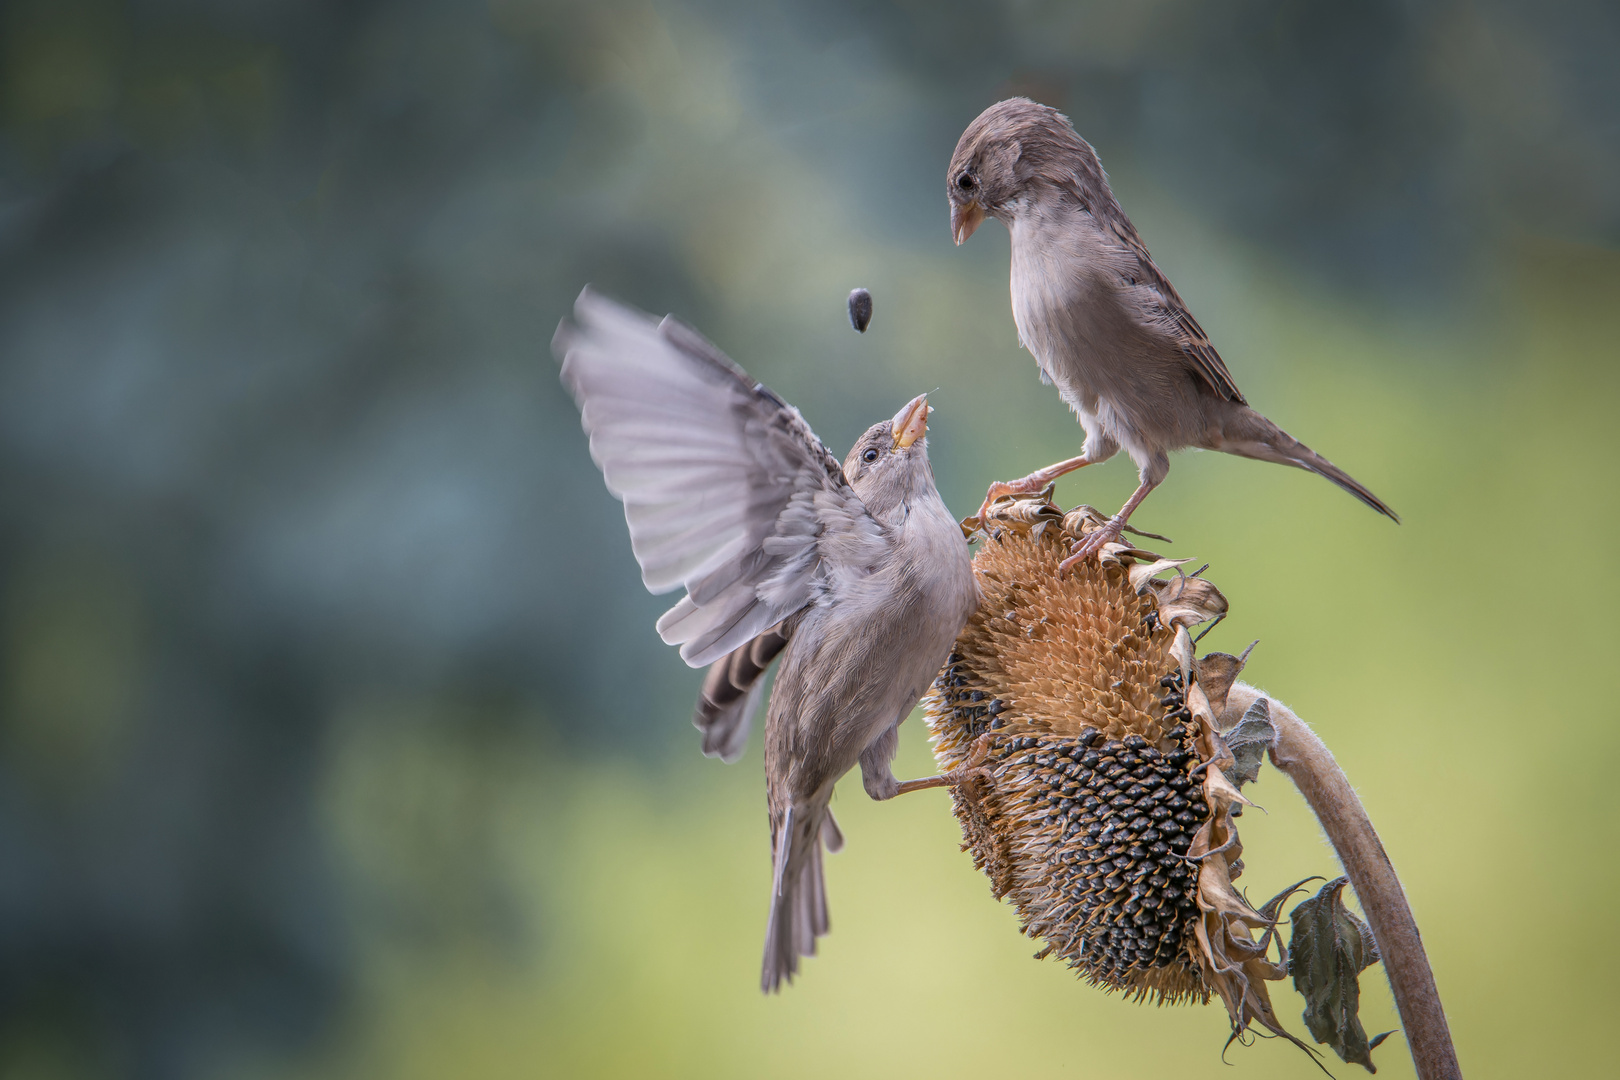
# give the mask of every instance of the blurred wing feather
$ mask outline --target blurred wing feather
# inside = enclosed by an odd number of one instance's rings
[[[562,362],[561,377],[580,407],[591,450],[611,492],[621,499],[645,586],[656,594],[684,586],[688,594],[658,620],[658,632],[693,667],[704,666],[746,643],[807,604],[834,597],[851,576],[861,576],[890,542],[848,483],[837,461],[794,410],[694,331],[671,317],[659,322],[586,289],[575,305],[575,324],[564,323],[552,345]]]

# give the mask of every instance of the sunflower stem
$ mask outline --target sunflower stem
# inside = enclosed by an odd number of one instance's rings
[[[1221,720],[1224,726],[1234,722],[1259,698],[1265,695],[1276,735],[1270,750],[1271,761],[1295,783],[1312,809],[1333,846],[1359,900],[1368,925],[1376,939],[1419,1080],[1460,1080],[1461,1073],[1437,987],[1409,904],[1396,873],[1356,793],[1326,745],[1301,719],[1284,705],[1248,684],[1236,682],[1229,692]]]

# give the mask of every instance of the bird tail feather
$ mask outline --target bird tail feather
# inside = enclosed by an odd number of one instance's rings
[[[1367,488],[1344,471],[1253,410],[1243,409],[1240,423],[1227,426],[1221,450],[1228,453],[1295,467],[1326,478],[1370,507],[1399,523],[1400,516]]]
[[[702,734],[702,749],[705,756],[718,757],[728,764],[736,761],[745,749],[752,720],[763,694],[765,671],[786,645],[787,637],[780,626],[768,631],[713,663],[709,668],[695,708],[693,722]]]
[[[771,905],[767,926],[760,987],[764,993],[778,992],[784,982],[792,982],[801,956],[813,956],[816,951],[816,938],[828,932],[829,922],[823,870],[823,840],[838,835],[836,827],[826,828],[826,807],[788,807],[776,832]]]

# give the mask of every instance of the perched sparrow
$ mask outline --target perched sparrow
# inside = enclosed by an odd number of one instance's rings
[[[965,539],[936,490],[926,451],[927,395],[920,395],[860,437],[841,468],[798,413],[691,329],[671,317],[659,322],[585,290],[553,341],[563,381],[579,404],[592,453],[612,493],[621,499],[644,582],[653,593],[684,586],[687,594],[657,621],[657,630],[693,667],[712,665],[696,715],[708,751],[732,761],[740,754],[765,667],[783,653],[766,720],[765,763],[774,867],[761,988],[776,991],[828,927],[821,852],[843,843],[827,807],[836,781],[858,762],[867,794],[877,799],[953,781],[941,776],[901,783],[891,773],[899,725],[934,678],[979,598]]]
[[[1081,540],[1065,565],[1097,553],[1105,543],[1117,539],[1132,512],[1169,471],[1168,452],[1194,446],[1298,467],[1325,477],[1397,522],[1398,516],[1364,486],[1250,408],[1214,347],[1152,258],[1112,193],[1094,150],[1058,111],[1023,98],[1012,98],[988,108],[964,131],[950,162],[946,181],[955,243],[962,244],[988,214],[1004,222],[1011,236],[1011,299],[1021,342],[1037,359],[1043,379],[1054,383],[1087,432],[1082,454],[1016,481],[991,485],[984,507],[1001,495],[1035,493],[1066,472],[1111,458],[1122,446],[1140,468],[1140,486],[1110,523]]]

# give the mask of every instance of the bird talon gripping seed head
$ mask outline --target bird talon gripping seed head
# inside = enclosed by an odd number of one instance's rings
[[[1215,724],[1240,661],[1230,657],[1196,659],[1187,628],[1225,615],[1226,601],[1212,583],[1181,574],[1179,564],[1120,543],[1105,544],[1100,562],[1083,562],[1060,576],[1058,566],[1073,541],[1105,525],[1105,517],[1084,506],[1066,515],[1043,498],[1003,499],[978,523],[988,537],[973,563],[983,596],[924,703],[942,770],[981,766],[980,779],[953,789],[954,808],[976,867],[989,876],[995,896],[1012,901],[1027,933],[1097,986],[1162,1004],[1223,998],[1238,1033],[1254,1021],[1282,1035],[1264,983],[1285,977],[1287,956],[1275,932],[1276,913],[1256,911],[1233,886],[1242,850],[1232,812],[1246,801],[1228,777],[1234,761]]]

